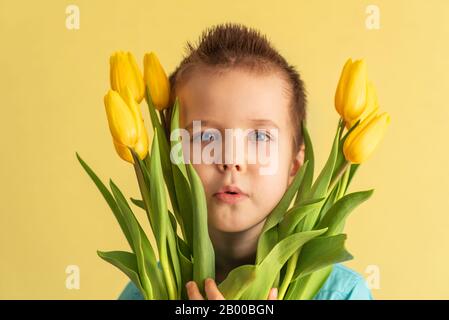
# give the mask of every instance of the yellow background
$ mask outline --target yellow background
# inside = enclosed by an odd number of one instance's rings
[[[333,107],[333,96],[342,65],[348,57],[366,58],[370,77],[376,85],[382,110],[390,112],[392,122],[384,140],[370,160],[361,167],[351,187],[352,191],[375,188],[374,196],[355,211],[347,223],[348,248],[356,259],[346,264],[365,276],[368,265],[377,265],[380,271],[380,289],[372,289],[375,299],[430,298],[449,298],[449,209],[448,135],[449,106],[447,100],[449,85],[449,3],[445,0],[419,1],[414,0],[376,1],[229,1],[98,1],[34,1],[0,0],[0,135],[1,139],[0,186],[0,298],[20,299],[116,299],[128,280],[125,275],[96,256],[96,250],[127,250],[127,244],[110,209],[75,157],[76,150],[106,183],[111,177],[128,196],[139,197],[133,169],[115,154],[108,129],[102,98],[108,88],[108,61],[110,53],[119,49],[132,51],[141,63],[144,52],[155,51],[168,72],[172,71],[182,58],[185,41],[196,41],[203,28],[222,22],[241,22],[266,34],[289,62],[296,65],[306,83],[309,101],[309,127],[315,147],[318,168],[322,167],[329,151],[338,119]],[[80,7],[80,30],[69,30],[65,27],[66,7],[71,3]],[[65,286],[67,265],[78,265],[80,269],[80,290],[68,290]],[[380,30],[368,30],[365,25],[368,4],[377,4],[380,10]]]

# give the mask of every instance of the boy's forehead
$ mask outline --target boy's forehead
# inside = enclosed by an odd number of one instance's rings
[[[190,77],[188,81],[177,91],[181,104],[181,124],[187,125],[194,120],[220,120],[221,123],[226,122],[242,123],[250,120],[258,120],[257,124],[267,124],[268,120],[278,126],[284,125],[288,115],[289,96],[285,89],[285,83],[280,77],[273,74],[259,75],[240,70],[233,70],[218,75],[208,72],[203,73],[198,72]]]

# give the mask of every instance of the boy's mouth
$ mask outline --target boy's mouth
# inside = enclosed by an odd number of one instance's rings
[[[241,190],[241,189],[234,185],[227,185],[229,186],[222,187],[218,192],[214,194],[214,197],[221,202],[232,204],[236,203],[245,199],[249,196]]]

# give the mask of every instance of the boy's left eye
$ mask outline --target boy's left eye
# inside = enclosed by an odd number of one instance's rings
[[[254,141],[268,141],[272,138],[271,137],[265,130],[256,130],[252,132],[249,135],[248,139]]]

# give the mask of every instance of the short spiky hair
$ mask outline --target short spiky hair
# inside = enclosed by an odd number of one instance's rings
[[[303,139],[301,122],[306,122],[306,96],[303,82],[299,74],[278,52],[265,37],[257,31],[240,24],[226,23],[206,29],[200,37],[199,43],[196,47],[187,41],[187,54],[174,72],[170,74],[169,78],[171,90],[169,106],[173,106],[177,93],[177,88],[188,80],[189,75],[198,67],[212,67],[218,71],[234,68],[243,68],[258,74],[265,74],[276,71],[285,81],[287,85],[287,91],[291,97],[290,109],[292,125],[295,131],[293,146],[296,153],[303,143]],[[171,108],[167,108],[164,113],[167,133],[171,131],[169,127],[171,112]]]

